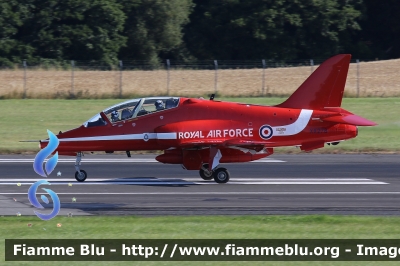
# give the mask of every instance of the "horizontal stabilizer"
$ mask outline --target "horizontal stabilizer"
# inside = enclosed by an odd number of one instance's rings
[[[353,125],[358,126],[373,126],[377,125],[376,123],[359,116],[353,114],[349,114],[351,115],[341,115],[328,117],[321,119],[324,121],[333,122],[337,123]]]

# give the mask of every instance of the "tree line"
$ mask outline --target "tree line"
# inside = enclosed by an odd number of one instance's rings
[[[143,60],[154,63],[167,59],[188,61],[199,60],[247,60],[264,59],[285,61],[309,58],[326,58],[338,53],[352,53],[354,57],[369,59],[384,59],[400,57],[400,1],[396,0],[377,1],[373,0],[217,0],[40,0],[0,0],[0,65],[12,65],[21,61],[38,62],[43,59],[66,60],[93,60],[115,65],[118,59],[129,60]]]

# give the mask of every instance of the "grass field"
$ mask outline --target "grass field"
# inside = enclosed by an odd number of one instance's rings
[[[75,239],[79,238],[98,239],[252,239],[343,239],[400,239],[400,217],[367,217],[345,216],[219,216],[165,217],[136,217],[132,216],[118,217],[57,217],[49,221],[43,221],[34,216],[30,217],[0,217],[0,228],[1,232],[0,247],[0,264],[5,266],[20,265],[83,265],[87,266],[92,265],[100,266],[107,265],[242,265],[336,265],[399,265],[394,263],[374,262],[269,262],[144,262],[24,262],[4,262],[4,239]],[[62,227],[57,228],[56,223],[62,223]],[[27,223],[32,223],[32,227],[28,227]]]
[[[302,66],[293,67],[267,68],[264,73],[262,68],[246,69],[219,69],[217,79],[214,70],[195,70],[182,68],[170,71],[169,80],[167,70],[144,71],[140,70],[133,71],[127,70],[122,72],[118,71],[88,71],[82,70],[68,71],[49,69],[49,70],[29,68],[24,76],[24,70],[0,70],[0,97],[11,98],[22,97],[25,88],[28,97],[35,98],[65,98],[73,91],[80,98],[92,98],[117,97],[121,90],[123,96],[136,95],[144,96],[166,94],[169,88],[170,95],[197,96],[213,93],[216,88],[220,95],[229,96],[257,96],[264,95],[271,96],[288,95],[301,85],[304,80],[318,67]],[[358,90],[361,97],[387,97],[400,96],[400,59],[368,62],[353,63],[350,66],[345,91],[348,96],[356,96]],[[215,89],[215,81],[217,81],[217,85]]]
[[[0,100],[0,104],[3,114],[0,118],[0,153],[11,153],[38,152],[38,143],[23,143],[19,140],[37,140],[47,138],[46,128],[55,133],[80,126],[85,121],[100,111],[123,100],[117,99],[77,100],[43,100],[35,99],[17,100]],[[345,98],[342,107],[359,115],[378,123],[377,127],[359,127],[359,137],[345,142],[337,146],[330,146],[314,151],[331,153],[344,152],[400,152],[400,98]],[[261,98],[220,98],[222,100],[271,105],[282,102],[285,98]],[[297,148],[276,149],[276,152],[297,152]]]

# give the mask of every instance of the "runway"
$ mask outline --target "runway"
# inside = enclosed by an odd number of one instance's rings
[[[25,215],[33,215],[34,210],[27,198],[27,191],[31,184],[40,179],[45,179],[52,184],[43,187],[49,188],[58,194],[61,202],[61,215],[72,213],[76,215],[226,215],[265,214],[334,214],[357,215],[400,215],[400,155],[323,155],[301,154],[299,155],[274,155],[259,161],[248,163],[221,165],[230,171],[231,179],[228,184],[218,184],[213,181],[205,181],[200,178],[197,171],[185,171],[178,165],[166,165],[157,163],[152,155],[136,155],[131,158],[119,155],[87,156],[83,158],[81,168],[88,172],[88,179],[82,183],[76,182],[74,178],[74,159],[70,157],[61,158],[56,168],[48,178],[42,178],[33,171],[32,165],[34,156],[0,156],[0,215],[14,215],[18,213]],[[53,205],[44,205],[49,213]],[[39,188],[38,195],[45,192]]]

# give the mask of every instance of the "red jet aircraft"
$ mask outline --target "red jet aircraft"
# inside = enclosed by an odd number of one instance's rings
[[[340,108],[341,104],[351,56],[347,54],[341,54],[333,57],[321,64],[295,92],[284,102],[275,106],[267,106],[217,101],[213,100],[213,95],[209,100],[193,98],[175,97],[156,97],[132,99],[107,108],[87,121],[79,127],[57,135],[60,142],[57,150],[59,154],[76,156],[76,180],[82,182],[87,178],[87,173],[79,168],[83,152],[103,151],[110,153],[117,151],[126,151],[128,158],[132,150],[162,150],[165,152],[155,158],[158,162],[169,164],[181,164],[186,170],[199,170],[200,176],[205,180],[213,179],[218,183],[225,183],[229,181],[230,175],[227,169],[219,166],[220,163],[232,163],[253,161],[272,155],[274,147],[297,146],[305,152],[324,147],[324,143],[336,145],[341,141],[357,137],[357,126],[373,126],[377,124]],[[39,145],[44,148],[49,140],[42,140]]]

